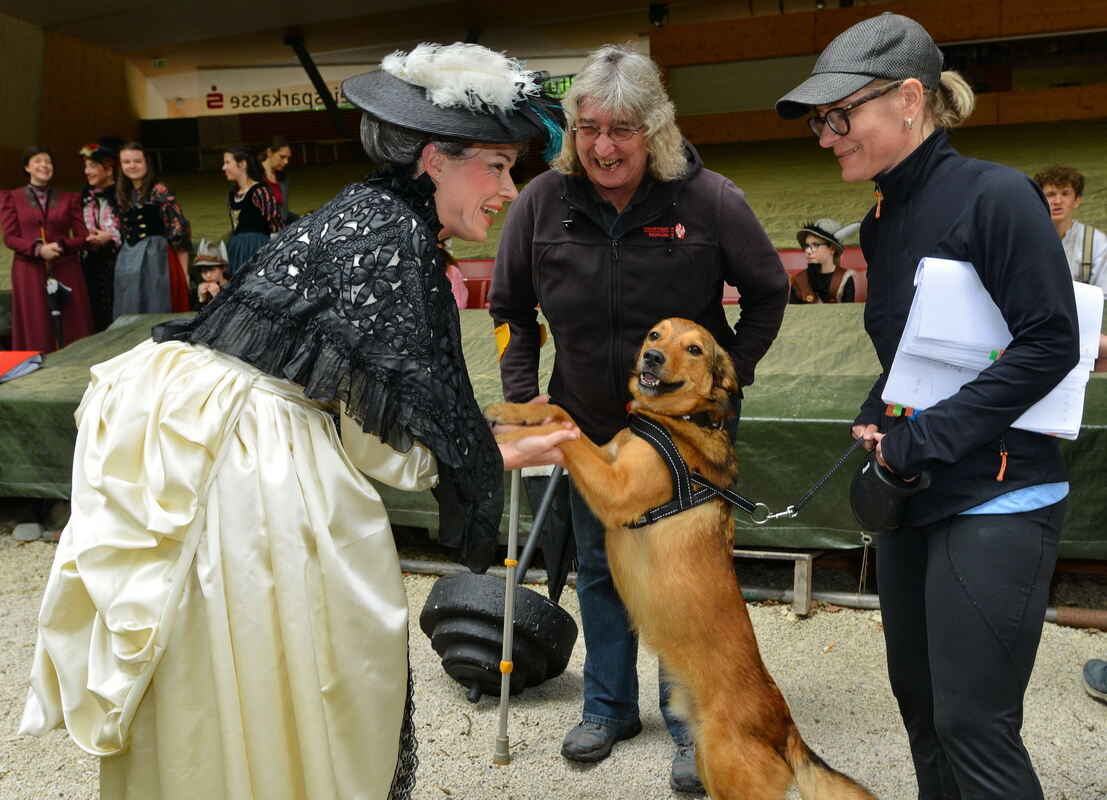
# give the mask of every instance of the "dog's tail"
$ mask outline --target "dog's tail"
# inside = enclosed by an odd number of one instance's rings
[[[876,800],[875,796],[847,776],[829,767],[803,740],[797,728],[793,724],[788,736],[786,759],[794,774],[796,782],[803,800]]]

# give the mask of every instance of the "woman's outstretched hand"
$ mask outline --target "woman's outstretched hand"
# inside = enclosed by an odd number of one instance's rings
[[[562,422],[562,429],[545,434],[538,434],[521,438],[512,442],[499,444],[505,470],[519,469],[525,467],[555,464],[564,465],[563,453],[558,447],[561,443],[580,438],[580,429],[569,422]],[[493,434],[521,427],[512,425],[498,425],[493,427]]]

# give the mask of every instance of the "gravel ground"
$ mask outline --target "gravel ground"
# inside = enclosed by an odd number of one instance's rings
[[[578,766],[559,756],[561,736],[579,719],[584,640],[579,640],[566,673],[513,699],[508,723],[512,763],[503,767],[491,764],[499,718],[498,699],[485,697],[475,704],[467,703],[464,690],[446,675],[416,620],[434,579],[410,574],[405,579],[412,611],[411,654],[415,674],[420,766],[416,800],[545,800],[635,800],[677,797],[666,784],[672,748],[656,705],[656,660],[646,652],[640,656],[644,731],[635,738],[617,745],[611,757],[597,766]],[[808,743],[833,766],[853,776],[885,800],[909,799],[916,795],[905,736],[887,684],[878,612],[819,607],[808,619],[796,619],[783,605],[755,604],[749,607],[765,661],[781,688]],[[16,736],[33,646],[36,612],[55,547],[47,542],[16,543],[0,523],[0,638],[0,799],[13,800],[55,798],[86,800],[97,797],[97,764],[58,730],[40,739]],[[1049,800],[1089,800],[1107,798],[1107,707],[1084,693],[1078,671],[1087,658],[1107,656],[1107,634],[1047,625],[1027,697],[1024,736]],[[1055,601],[1103,608],[1107,587],[1093,579],[1061,579],[1055,583]],[[815,587],[822,590],[848,588],[857,578],[816,570]],[[763,567],[749,576],[739,569],[744,582],[770,583],[786,573]],[[575,594],[567,589],[562,604],[580,623]]]

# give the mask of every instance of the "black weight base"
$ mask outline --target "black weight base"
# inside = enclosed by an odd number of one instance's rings
[[[492,576],[467,573],[442,577],[434,584],[420,615],[420,628],[429,636],[446,672],[469,690],[468,699],[475,703],[482,694],[499,695],[501,682],[500,664],[503,644],[504,579]],[[576,623],[564,609],[532,590],[516,585],[510,694],[514,695],[562,673],[567,666],[578,634]]]

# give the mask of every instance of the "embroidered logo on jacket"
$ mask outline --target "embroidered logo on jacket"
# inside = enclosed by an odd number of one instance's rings
[[[683,224],[678,223],[674,226],[644,226],[642,230],[649,238],[673,238],[684,239],[687,231]]]

